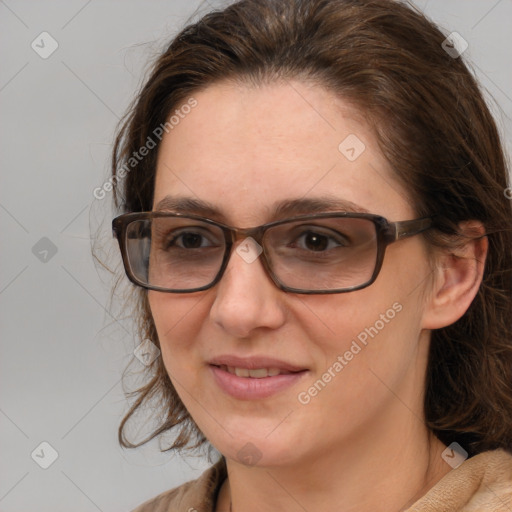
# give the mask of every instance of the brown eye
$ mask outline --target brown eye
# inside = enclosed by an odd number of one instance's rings
[[[314,251],[323,251],[328,247],[329,243],[328,237],[312,232],[310,232],[304,235],[304,244],[307,249]]]
[[[182,247],[187,249],[191,249],[200,248],[203,236],[195,233],[184,233],[173,239],[173,243],[180,240],[182,241],[177,243]]]

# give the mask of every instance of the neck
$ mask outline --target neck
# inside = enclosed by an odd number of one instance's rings
[[[308,510],[332,510],[334,502],[336,512],[388,512],[392,510],[402,510],[416,501],[446,474],[451,468],[440,458],[445,446],[431,435],[418,420],[417,427],[421,427],[422,435],[415,429],[407,431],[395,427],[394,438],[384,442],[363,434],[337,447],[332,447],[324,453],[318,453],[291,466],[259,467],[247,467],[228,459],[228,478],[219,498],[218,511],[247,512],[268,512],[276,510],[291,511],[303,509]]]

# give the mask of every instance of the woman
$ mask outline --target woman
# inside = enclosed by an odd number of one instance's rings
[[[118,135],[112,160],[116,203],[123,213],[113,224],[129,279],[139,287],[141,339],[150,339],[162,352],[151,364],[149,379],[119,429],[122,446],[135,447],[124,437],[125,422],[148,400],[160,397],[164,420],[147,440],[173,428],[177,433],[172,449],[195,448],[208,441],[223,457],[198,480],[167,492],[137,508],[137,512],[160,511],[400,511],[512,510],[512,270],[511,207],[504,156],[494,121],[455,45],[424,17],[403,4],[388,0],[242,0],[184,29],[161,55]]]

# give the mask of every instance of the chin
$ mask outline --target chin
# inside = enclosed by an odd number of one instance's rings
[[[258,429],[258,422],[245,417],[239,424],[237,429],[232,428],[228,433],[224,431],[222,437],[209,438],[217,450],[228,459],[247,466],[268,467],[282,466],[295,463],[300,455],[297,448],[300,444],[295,435],[283,429],[280,433],[269,430],[267,421]],[[304,446],[300,446],[303,452]]]

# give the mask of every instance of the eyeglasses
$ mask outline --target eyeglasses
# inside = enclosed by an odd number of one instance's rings
[[[236,241],[241,238],[246,238],[235,251],[248,262],[253,262],[261,254],[261,263],[276,286],[283,291],[304,294],[323,294],[348,292],[365,288],[375,281],[381,268],[386,248],[389,244],[420,233],[432,227],[432,217],[396,222],[390,222],[379,215],[342,212],[330,212],[305,215],[244,229],[231,227],[200,216],[165,212],[138,212],[123,214],[112,221],[113,234],[118,240],[127,276],[134,284],[150,290],[175,293],[190,293],[209,289],[219,282],[226,268]]]

